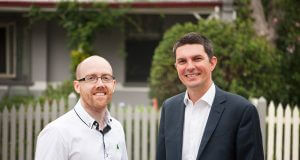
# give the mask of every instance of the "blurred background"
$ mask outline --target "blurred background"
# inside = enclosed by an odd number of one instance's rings
[[[273,109],[282,108],[283,111],[274,112],[274,116],[284,112],[288,108],[294,113],[287,117],[291,118],[295,117],[293,130],[297,135],[298,139],[291,140],[299,144],[299,115],[297,107],[300,103],[300,55],[299,51],[300,35],[300,1],[296,0],[84,0],[70,1],[48,0],[0,0],[0,124],[0,128],[3,132],[5,126],[13,123],[9,121],[1,121],[9,117],[14,108],[18,114],[20,106],[32,106],[50,104],[63,100],[67,103],[58,106],[61,114],[69,107],[68,102],[73,89],[74,72],[78,62],[91,55],[99,55],[107,59],[112,65],[117,82],[117,87],[111,104],[125,108],[129,106],[153,106],[157,109],[165,99],[185,90],[178,79],[174,65],[175,60],[172,54],[172,47],[176,40],[184,34],[190,32],[198,32],[210,38],[214,45],[214,52],[218,59],[218,63],[213,75],[213,80],[217,85],[225,90],[239,94],[249,99],[264,97],[263,120],[262,124],[270,126],[266,112],[270,106],[277,106]],[[52,118],[41,121],[35,132],[38,133],[39,129]],[[3,141],[12,132],[9,128],[7,134],[0,132]],[[157,121],[159,116],[156,115],[153,133],[155,138]],[[0,144],[1,154],[4,158],[5,149]],[[60,114],[54,112],[53,120]],[[294,153],[298,155],[299,147]],[[282,150],[279,146],[278,153]],[[263,133],[268,131],[264,128]]]

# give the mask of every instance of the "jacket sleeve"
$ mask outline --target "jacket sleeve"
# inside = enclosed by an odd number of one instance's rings
[[[156,160],[166,160],[166,155],[165,140],[165,136],[164,132],[165,126],[164,128],[165,122],[165,110],[164,105],[163,103],[162,108],[160,122],[159,129],[157,145]]]
[[[236,159],[241,160],[264,160],[262,141],[261,131],[260,126],[259,117],[256,108],[252,104],[248,106],[247,106],[244,112],[241,120],[239,126],[237,133],[236,146]]]

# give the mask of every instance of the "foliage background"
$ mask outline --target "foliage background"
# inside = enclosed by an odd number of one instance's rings
[[[282,82],[285,86],[281,89],[285,91],[285,93],[281,95],[283,97],[282,100],[283,103],[289,103],[293,105],[298,105],[300,108],[300,47],[300,11],[299,7],[300,5],[300,0],[276,0],[277,4],[277,9],[280,14],[278,18],[278,25],[277,29],[278,37],[276,41],[276,46],[280,51],[282,56],[281,67]]]
[[[196,31],[208,37],[214,42],[215,52],[218,58],[218,63],[213,75],[214,82],[224,89],[241,95],[247,98],[265,96],[268,101],[272,100],[276,103],[290,104],[291,106],[300,105],[300,65],[299,61],[300,57],[299,47],[300,39],[300,1],[296,0],[258,0],[253,3],[262,3],[263,9],[263,13],[261,18],[265,18],[271,33],[271,27],[275,32],[275,38],[270,40],[267,35],[259,35],[254,26],[256,20],[253,16],[253,12],[251,2],[254,0],[234,0],[234,4],[237,12],[237,18],[232,24],[215,21],[203,21],[196,24],[181,24],[173,27],[165,33],[164,38],[156,49],[152,66],[150,78],[150,96],[158,99],[160,105],[163,100],[185,90],[185,87],[181,85],[177,77],[174,65],[174,58],[171,51],[173,43],[185,33]]]

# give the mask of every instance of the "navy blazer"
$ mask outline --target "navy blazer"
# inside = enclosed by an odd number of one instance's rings
[[[242,97],[222,90],[216,86],[216,93],[201,142],[197,156],[197,160],[262,160],[264,159],[259,118],[256,108],[249,101]],[[181,93],[168,99],[163,103],[162,108],[157,147],[156,160],[181,160],[182,156],[182,152],[183,130],[185,110],[184,97],[185,93]]]

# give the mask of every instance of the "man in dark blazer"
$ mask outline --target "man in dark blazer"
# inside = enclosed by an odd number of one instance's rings
[[[188,33],[176,42],[173,49],[176,59],[175,66],[180,80],[187,88],[186,92],[179,94],[168,99],[163,103],[162,108],[160,125],[159,129],[156,160],[264,160],[261,133],[258,114],[256,108],[248,101],[242,97],[222,90],[213,83],[211,74],[217,63],[217,59],[213,54],[213,50],[211,42],[205,37],[197,33]]]

